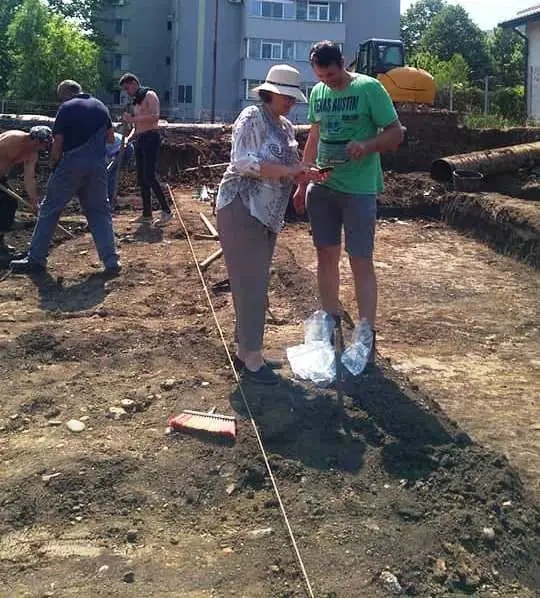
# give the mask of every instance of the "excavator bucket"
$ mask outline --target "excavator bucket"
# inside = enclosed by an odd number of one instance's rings
[[[408,103],[433,105],[435,103],[436,87],[434,79],[427,71],[421,69],[410,67],[396,67],[385,73],[381,73],[376,76],[386,89],[394,102],[399,103]]]

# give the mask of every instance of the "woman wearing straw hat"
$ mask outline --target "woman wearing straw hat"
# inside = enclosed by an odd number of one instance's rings
[[[285,117],[296,101],[307,102],[300,88],[300,73],[289,65],[275,65],[269,70],[265,82],[253,90],[263,103],[245,108],[234,122],[230,163],[222,179],[217,196],[217,221],[220,239],[229,276],[236,317],[237,366],[243,378],[259,384],[275,384],[280,380],[264,359],[262,350],[269,271],[277,236],[282,226],[284,215],[294,182],[310,179],[321,180],[317,170],[299,161],[297,144],[293,126]]]

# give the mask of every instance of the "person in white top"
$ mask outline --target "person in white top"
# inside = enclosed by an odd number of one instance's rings
[[[280,380],[263,357],[263,340],[269,272],[277,235],[282,226],[284,214],[295,182],[325,178],[315,167],[302,163],[299,158],[293,125],[285,116],[297,101],[307,101],[300,88],[300,76],[297,70],[287,65],[276,65],[271,68],[264,83],[254,90],[263,104],[246,107],[234,122],[230,164],[222,179],[217,196],[217,223],[232,292],[236,318],[236,339],[237,344],[236,367],[241,370],[242,377],[259,384],[275,384]]]

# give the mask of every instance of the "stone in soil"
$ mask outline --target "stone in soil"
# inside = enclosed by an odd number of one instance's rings
[[[78,433],[82,432],[85,428],[86,427],[84,423],[82,421],[74,419],[70,419],[66,424],[67,427],[71,432]]]

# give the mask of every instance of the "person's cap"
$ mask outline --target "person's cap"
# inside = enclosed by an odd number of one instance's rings
[[[31,139],[41,141],[41,142],[52,143],[53,139],[53,134],[51,128],[47,126],[35,126],[30,129],[29,135]]]
[[[253,89],[253,92],[266,91],[276,94],[290,96],[301,102],[307,102],[307,98],[301,90],[300,85],[300,74],[298,70],[288,65],[280,64],[271,67],[267,75],[264,83]]]

